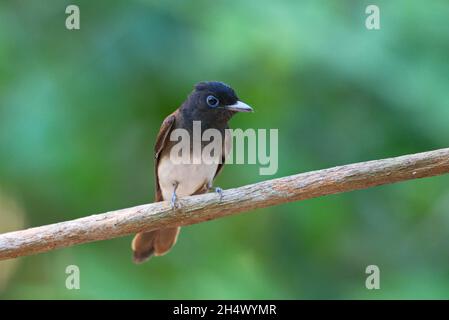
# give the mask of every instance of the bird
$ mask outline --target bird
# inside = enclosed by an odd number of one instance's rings
[[[240,100],[234,90],[227,84],[217,81],[204,81],[196,84],[192,91],[178,109],[164,119],[157,136],[154,151],[155,202],[170,201],[172,208],[176,209],[178,197],[194,195],[206,193],[213,189],[213,181],[221,171],[228,155],[232,148],[232,138],[229,133],[228,121],[238,112],[253,112],[253,108]],[[170,140],[170,135],[174,129],[184,129],[188,132],[191,139],[199,139],[192,135],[195,121],[200,121],[201,134],[208,129],[216,129],[221,133],[222,142],[221,154],[212,155],[220,161],[207,162],[201,161],[201,151],[205,145],[204,141],[192,141],[192,146],[195,142],[200,143],[201,149],[190,147],[190,162],[175,162],[170,159],[170,152],[176,142]],[[133,261],[138,264],[145,262],[153,256],[161,256],[169,252],[176,242],[180,231],[180,226],[155,230],[138,232],[132,241]],[[218,187],[214,191],[222,198],[222,189]]]

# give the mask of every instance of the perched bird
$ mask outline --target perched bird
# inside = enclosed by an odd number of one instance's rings
[[[156,140],[155,149],[155,201],[171,201],[172,207],[176,206],[177,197],[206,193],[212,188],[213,181],[223,167],[225,160],[231,149],[232,140],[227,133],[228,122],[236,112],[249,112],[253,111],[251,107],[240,101],[235,92],[231,87],[221,82],[201,82],[195,85],[194,89],[183,104],[163,121]],[[222,143],[221,154],[213,155],[219,159],[212,163],[201,161],[201,150],[193,147],[194,140],[192,140],[190,151],[190,163],[174,163],[170,158],[170,152],[176,141],[170,141],[170,133],[175,129],[181,128],[187,130],[191,139],[198,139],[193,134],[194,121],[201,121],[201,133],[210,128],[216,129],[221,133]],[[132,242],[133,258],[135,263],[141,263],[153,256],[160,256],[165,254],[175,245],[181,227],[174,227],[159,230],[137,233]],[[196,142],[201,144],[201,149],[208,143],[202,141]],[[215,189],[218,194],[222,196],[220,187]]]

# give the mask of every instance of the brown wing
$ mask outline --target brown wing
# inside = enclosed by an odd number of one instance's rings
[[[226,160],[232,149],[232,137],[230,133],[229,132],[229,127],[226,127],[225,132],[225,136],[223,140],[222,151],[222,160],[220,164],[218,165],[217,170],[215,174],[214,179],[216,178],[223,168]]]
[[[163,201],[158,179],[158,172],[157,167],[158,169],[159,156],[166,144],[168,138],[173,128],[175,122],[176,116],[176,111],[167,117],[166,117],[163,122],[160,129],[157,137],[155,146],[154,150],[155,154],[154,164],[155,184],[155,202]]]

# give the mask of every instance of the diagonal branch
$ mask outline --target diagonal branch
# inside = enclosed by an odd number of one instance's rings
[[[78,219],[4,234],[0,235],[0,260],[35,254],[83,243],[114,238],[131,234],[144,230],[158,229],[173,226],[194,224],[259,208],[295,201],[366,188],[413,179],[428,177],[449,173],[449,148],[381,160],[369,161],[299,174],[261,182],[233,189],[224,190],[222,202],[217,195],[212,193],[187,197],[180,199],[181,208],[173,211],[168,202],[152,203],[90,216]]]

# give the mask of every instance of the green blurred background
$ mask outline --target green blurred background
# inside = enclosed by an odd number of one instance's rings
[[[422,1],[265,1],[103,1],[0,1],[0,232],[47,224],[153,201],[153,144],[162,119],[178,107],[198,80],[221,80],[233,86],[241,98],[257,110],[254,114],[237,115],[230,124],[235,128],[279,128],[279,176],[338,165],[448,147],[449,124],[449,4],[446,0]],[[136,299],[317,298],[449,298],[449,176],[441,176],[288,204],[183,228],[178,243],[169,255],[138,266],[131,263],[130,237],[92,243],[0,263],[0,298]],[[263,180],[256,165],[228,165],[216,183],[225,189]],[[365,28],[366,5],[377,4],[381,11],[381,30],[371,32]],[[78,4],[81,11],[81,30],[69,32],[65,27],[67,4]],[[74,264],[81,268],[81,290],[65,289],[65,267]],[[365,268],[374,263],[381,270],[381,290],[365,289]]]

